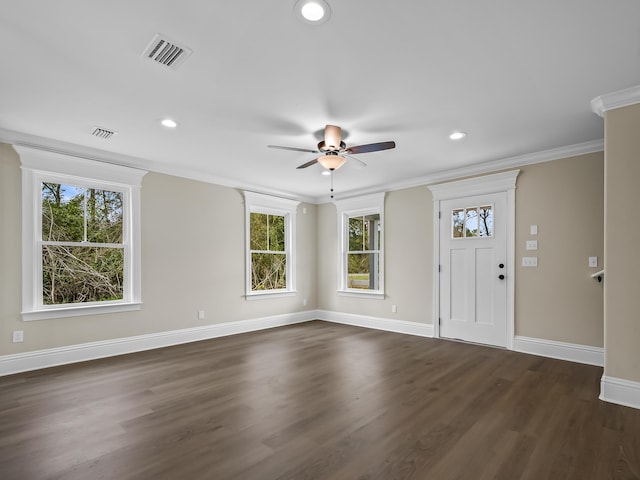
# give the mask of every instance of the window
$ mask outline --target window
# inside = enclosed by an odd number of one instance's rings
[[[250,192],[244,192],[246,217],[246,263],[247,267],[246,278],[246,292],[247,298],[270,294],[289,294],[295,292],[295,245],[294,238],[296,210],[299,202]]]
[[[41,245],[42,259],[42,305],[59,305],[116,300],[124,300],[123,192],[106,190],[77,185],[42,181],[41,186],[42,197],[41,212],[41,236],[37,241]]]
[[[140,309],[139,212],[139,187],[144,171],[24,147],[16,146],[22,162],[23,203],[23,319],[32,320]]]
[[[455,209],[452,212],[452,238],[493,237],[493,209],[490,205],[488,206],[474,207]]]
[[[339,272],[339,291],[346,294],[366,295],[378,298],[384,298],[383,225],[384,194],[376,194],[335,202],[338,212],[340,240]]]
[[[347,289],[379,290],[379,261],[380,251],[379,247],[381,234],[380,227],[380,215],[376,214],[351,216],[347,217],[348,227],[347,272]]]

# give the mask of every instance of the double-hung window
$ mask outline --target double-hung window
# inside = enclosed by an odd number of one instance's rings
[[[338,270],[339,274],[339,291],[346,294],[369,296],[376,298],[384,298],[384,260],[383,237],[384,192],[351,199],[336,201],[338,216],[339,245],[340,245]]]
[[[291,294],[295,292],[295,222],[297,207],[300,202],[244,191],[245,203],[246,227],[246,298],[255,298],[260,295],[279,294]]]
[[[140,309],[140,297],[139,188],[144,171],[69,156],[61,154],[17,146],[22,165],[23,207],[23,319],[32,320]]]

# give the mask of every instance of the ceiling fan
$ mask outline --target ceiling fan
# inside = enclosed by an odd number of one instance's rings
[[[324,140],[318,143],[316,150],[274,145],[267,145],[270,148],[321,154],[321,156],[303,164],[297,167],[297,169],[303,169],[318,163],[328,170],[333,171],[341,167],[346,161],[345,156],[391,149],[395,148],[395,142],[391,141],[368,144],[351,147],[347,147],[341,136],[342,132],[340,126],[330,125],[326,125],[324,131]],[[352,157],[366,167],[366,164],[356,157]]]

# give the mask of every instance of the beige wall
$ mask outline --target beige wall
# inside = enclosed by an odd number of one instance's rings
[[[204,325],[316,309],[431,324],[433,316],[433,239],[432,196],[426,185],[387,193],[385,203],[385,300],[379,300],[337,296],[337,219],[334,204],[303,204],[298,208],[297,267],[298,293],[295,297],[250,301],[244,300],[244,211],[242,193],[234,189],[155,173],[144,176],[142,192],[142,262],[143,310],[136,312],[28,322],[20,320],[20,161],[12,147],[0,144],[0,190],[2,197],[0,216],[0,329],[0,355]],[[516,268],[516,335],[596,346],[602,346],[602,287],[591,279],[587,259],[591,254],[602,258],[602,153],[522,167],[516,190],[516,262],[525,254],[524,245],[531,223],[539,226],[538,269]],[[25,330],[25,343],[11,343],[12,330]],[[197,319],[197,310],[206,310],[206,320]],[[397,313],[392,313],[390,305],[397,305]]]
[[[640,205],[640,105],[634,105],[605,112],[605,248],[606,274],[604,290],[605,306],[605,375],[633,381],[640,382],[640,255],[640,223],[635,212],[636,201]]]
[[[603,347],[603,286],[589,276],[598,269],[588,268],[588,256],[597,256],[601,266],[604,258],[603,235],[603,154],[602,152],[522,167],[517,180],[516,197],[516,242],[515,335],[599,347]],[[432,195],[426,186],[388,192],[385,201],[385,300],[344,297],[337,294],[337,225],[336,210],[332,203],[319,206],[318,246],[319,307],[327,310],[432,324],[433,314],[433,238]],[[522,256],[539,256],[538,268],[520,267]],[[537,252],[525,251],[525,241],[537,238],[539,248]],[[530,224],[538,224],[538,236],[529,236]],[[398,305],[398,313],[391,313],[391,304]]]
[[[604,263],[603,197],[604,173],[603,154],[599,152],[591,154],[522,167],[517,180],[516,199],[516,240],[515,329],[516,335],[599,347],[603,347],[603,286],[589,276],[601,269]],[[522,256],[538,256],[538,268],[522,267]],[[538,251],[526,251],[526,240],[538,240]],[[599,268],[588,268],[589,256],[598,256]],[[531,236],[529,226],[538,225],[538,235]]]
[[[143,178],[141,210],[142,222],[142,299],[144,303],[142,311],[25,322],[20,316],[21,294],[21,241],[20,170],[19,159],[12,147],[0,143],[0,190],[2,197],[0,216],[1,233],[0,256],[0,324],[2,331],[0,342],[0,355],[186,328],[216,323],[258,318],[316,308],[315,296],[316,205],[305,204],[299,205],[297,219],[298,259],[297,278],[298,294],[294,297],[245,301],[244,296],[244,207],[242,193],[234,189],[150,172]],[[25,342],[14,344],[11,340],[13,330],[24,330]],[[198,320],[197,310],[206,310],[206,319]],[[307,298],[308,305],[303,307],[303,298]]]
[[[433,314],[433,229],[431,193],[426,186],[390,192],[386,194],[384,215],[385,299],[357,298],[337,294],[338,277],[337,266],[338,254],[337,213],[334,204],[323,204],[318,207],[318,259],[319,308],[331,311],[422,323],[432,324]],[[391,305],[397,305],[397,313],[392,313]]]

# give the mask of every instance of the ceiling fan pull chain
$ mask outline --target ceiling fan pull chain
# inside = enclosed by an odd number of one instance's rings
[[[330,176],[331,190],[330,188],[331,195],[330,195],[332,199],[334,198],[333,191],[334,193],[333,181],[334,173],[333,169],[331,172],[330,170]]]

